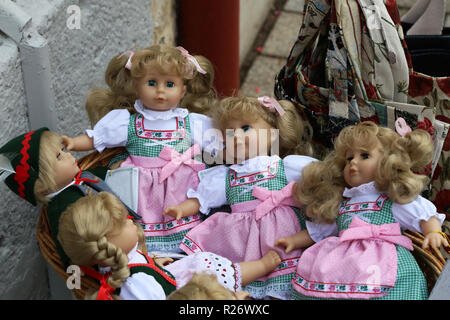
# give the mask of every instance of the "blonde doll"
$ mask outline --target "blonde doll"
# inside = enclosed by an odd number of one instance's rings
[[[131,114],[136,113],[134,106],[135,101],[138,99],[137,93],[130,78],[130,70],[124,67],[129,58],[127,55],[119,55],[111,59],[106,69],[104,77],[105,82],[109,88],[95,88],[91,89],[87,97],[85,107],[92,126],[93,126],[110,111],[116,109],[127,109]],[[214,88],[214,68],[211,62],[205,56],[196,55],[195,57],[200,67],[207,73],[198,73],[191,79],[185,79],[186,89],[186,93],[180,102],[179,107],[185,108],[192,112],[203,114],[207,114],[210,108],[216,101],[217,94]],[[152,50],[152,46],[147,48]]]
[[[344,128],[335,141],[335,151],[324,162],[316,162],[306,167],[296,189],[296,198],[307,206],[306,214],[316,221],[336,224],[336,232],[322,233],[312,228],[308,230],[315,244],[304,251],[293,281],[293,297],[297,299],[315,298],[362,299],[427,299],[427,288],[425,279],[411,252],[413,248],[410,240],[401,234],[402,228],[421,232],[425,235],[424,248],[449,244],[440,232],[444,215],[437,213],[434,205],[419,195],[427,182],[427,177],[416,173],[431,161],[433,144],[428,133],[422,130],[410,131],[403,136],[388,128],[380,127],[371,122],[363,122],[354,126]],[[281,245],[291,243],[291,247],[303,247],[302,240],[303,234],[299,233],[287,239],[279,239]],[[407,128],[401,117],[396,124]]]
[[[248,296],[248,292],[242,291],[234,292],[228,289],[221,284],[220,284],[215,275],[206,273],[195,273],[189,281],[183,286],[169,295],[166,300],[246,300]]]
[[[141,222],[144,227],[148,250],[179,251],[178,247],[181,240],[188,230],[201,222],[200,215],[194,215],[185,219],[177,220],[161,214],[165,207],[177,204],[186,199],[186,190],[197,187],[198,181],[197,172],[205,168],[205,164],[195,159],[203,152],[214,153],[213,148],[222,149],[222,146],[213,144],[214,135],[209,135],[211,140],[203,139],[203,133],[212,128],[211,119],[202,114],[189,113],[188,109],[178,107],[186,94],[193,95],[201,91],[203,81],[208,79],[206,73],[197,60],[180,47],[175,48],[161,45],[154,45],[134,53],[131,52],[129,57],[121,56],[113,58],[115,67],[111,67],[135,93],[138,98],[134,104],[135,113],[131,114],[128,109],[119,109],[113,110],[99,120],[92,130],[86,130],[87,134],[74,138],[65,138],[68,150],[90,150],[94,148],[100,152],[105,148],[124,146],[130,156],[120,165],[139,167],[139,183],[138,212],[143,218]],[[208,64],[206,59],[201,59],[203,64]],[[117,68],[117,63],[123,68]],[[122,83],[121,88],[127,87]]]
[[[0,167],[0,172],[4,169],[4,181],[11,190],[33,205],[45,205],[49,222],[51,234],[55,242],[56,248],[63,264],[67,267],[68,259],[57,239],[58,223],[61,215],[69,205],[76,202],[81,198],[89,194],[105,191],[112,192],[109,186],[101,179],[105,177],[108,167],[99,167],[87,170],[81,171],[76,160],[64,147],[62,136],[43,127],[18,136],[12,139],[0,148],[0,158],[2,164],[9,163],[9,169]],[[140,219],[132,210],[128,208],[129,214]]]
[[[205,214],[209,214],[211,209],[227,204],[231,206],[232,213],[217,212],[207,218],[204,222],[187,233],[180,246],[187,254],[209,251],[225,257],[234,262],[260,259],[269,248],[275,250],[281,255],[282,262],[273,272],[246,287],[252,298],[259,299],[270,297],[288,300],[290,293],[290,282],[292,274],[302,250],[294,250],[288,254],[273,245],[277,238],[289,235],[292,231],[304,229],[304,218],[291,197],[291,189],[294,182],[300,178],[301,169],[315,159],[301,154],[310,154],[311,150],[307,140],[303,140],[304,130],[303,124],[293,105],[287,101],[277,101],[268,97],[255,98],[243,97],[230,97],[222,100],[212,111],[214,121],[227,137],[226,158],[228,163],[233,161],[231,166],[220,165],[206,170],[199,173],[200,181],[198,188],[190,189],[187,194],[189,199],[177,206],[169,207],[163,213],[178,218],[188,217],[199,210]],[[270,152],[278,142],[280,155]]]
[[[170,294],[187,283],[195,273],[207,273],[214,276],[217,282],[207,285],[212,289],[219,283],[223,291],[229,290],[234,293],[240,291],[241,285],[251,281],[275,268],[280,261],[279,256],[273,251],[269,251],[261,260],[234,264],[228,260],[212,253],[201,253],[172,262],[170,258],[152,259],[137,248],[144,239],[143,231],[140,226],[127,218],[128,212],[121,202],[110,193],[102,192],[95,195],[85,197],[69,207],[60,218],[58,238],[64,250],[70,258],[71,263],[79,265],[83,272],[102,281],[99,291],[87,295],[87,299],[160,300],[164,300]],[[98,272],[93,266],[99,265]]]

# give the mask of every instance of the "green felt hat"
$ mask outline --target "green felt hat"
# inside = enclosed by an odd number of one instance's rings
[[[11,167],[15,172],[12,172],[8,175],[9,170],[4,170],[6,169],[0,166],[0,172],[2,176],[7,175],[4,181],[9,188],[21,197],[29,202],[33,205],[36,205],[36,200],[34,194],[34,185],[39,176],[39,153],[40,141],[42,133],[49,130],[48,128],[44,127],[39,129],[23,134],[12,139],[0,148],[0,156],[4,159],[9,160]]]

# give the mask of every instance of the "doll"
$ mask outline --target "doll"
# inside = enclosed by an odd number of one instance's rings
[[[87,294],[87,299],[113,299],[118,298],[128,300],[164,300],[169,294],[182,287],[190,280],[195,273],[207,273],[214,276],[222,287],[222,291],[230,291],[234,295],[240,291],[241,286],[269,272],[280,263],[280,259],[275,251],[269,251],[262,259],[235,264],[224,258],[211,253],[201,253],[183,258],[174,262],[171,258],[151,258],[136,248],[144,241],[144,233],[140,225],[127,218],[128,212],[119,199],[110,193],[101,192],[95,195],[85,197],[72,205],[63,213],[60,220],[58,238],[64,250],[70,258],[71,263],[79,265],[83,272],[102,281],[99,291]],[[214,282],[209,285],[214,288]],[[94,268],[98,264],[98,271]]]
[[[306,214],[316,221],[336,224],[336,231],[328,234],[307,229],[316,243],[304,251],[293,280],[293,298],[298,299],[336,298],[341,299],[427,299],[426,281],[411,252],[413,248],[410,239],[402,235],[401,230],[406,229],[422,232],[425,237],[423,248],[447,246],[448,242],[440,231],[444,215],[438,214],[434,205],[420,195],[428,180],[425,175],[415,174],[431,162],[433,145],[428,132],[419,129],[412,132],[401,117],[396,123],[402,135],[391,129],[378,126],[372,122],[363,122],[343,129],[334,143],[334,152],[321,162],[315,162],[304,168],[303,175],[296,188],[295,198],[306,205]],[[305,237],[299,233],[290,237],[290,241],[281,240],[284,244],[291,243],[291,248],[304,246],[299,238]]]
[[[198,188],[188,190],[188,199],[179,205],[166,208],[164,214],[171,215],[177,218],[183,218],[194,214],[199,210],[204,214],[209,214],[211,209],[227,204],[231,206],[231,214],[226,212],[217,212],[207,218],[204,222],[187,233],[179,247],[188,254],[199,252],[213,252],[225,257],[234,262],[259,259],[269,249],[277,250],[283,262],[266,277],[261,278],[245,288],[255,300],[270,297],[288,300],[290,293],[290,280],[302,250],[297,250],[287,253],[273,245],[277,237],[287,236],[294,230],[300,231],[305,227],[303,214],[298,210],[291,196],[292,185],[300,178],[301,169],[314,159],[303,154],[310,154],[311,150],[307,141],[303,141],[303,124],[292,103],[285,101],[278,102],[268,97],[253,98],[247,97],[229,97],[222,100],[216,107],[212,108],[212,116],[216,124],[227,136],[226,159],[227,163],[234,161],[231,166],[221,165],[207,169],[199,173],[200,181]],[[279,138],[279,154],[267,155]]]
[[[176,220],[168,216],[163,216],[162,212],[166,206],[176,205],[186,199],[186,190],[197,187],[198,181],[197,172],[205,168],[205,164],[197,160],[202,151],[212,153],[222,148],[214,136],[203,139],[203,133],[209,130],[213,130],[210,118],[202,114],[189,113],[188,109],[178,107],[187,93],[190,98],[197,93],[201,95],[208,93],[203,86],[207,78],[203,69],[195,58],[190,55],[181,47],[176,48],[162,45],[154,45],[131,54],[127,60],[124,55],[113,59],[114,66],[109,69],[116,72],[134,90],[138,98],[134,104],[135,113],[131,114],[128,109],[116,109],[111,111],[98,121],[92,130],[86,130],[86,134],[74,138],[64,137],[68,150],[85,151],[95,149],[100,152],[106,148],[124,146],[130,156],[120,166],[131,166],[139,168],[139,191],[137,212],[143,217],[141,222],[144,228],[148,250],[177,251],[181,240],[188,230],[201,222],[201,218],[199,214],[180,220]],[[208,65],[208,60],[201,59],[202,63]],[[108,78],[116,76],[112,73]],[[123,83],[120,88],[126,87]]]
[[[109,112],[114,109],[127,109],[131,113],[135,113],[134,104],[138,98],[137,93],[132,83],[129,79],[130,70],[123,67],[129,58],[125,55],[119,55],[112,59],[107,66],[104,77],[105,82],[109,88],[92,88],[89,92],[86,100],[85,107],[92,126],[93,126],[103,117]],[[217,98],[217,94],[213,86],[214,78],[214,69],[210,60],[203,56],[197,55],[195,57],[200,67],[207,73],[198,73],[191,79],[185,79],[186,87],[186,93],[180,102],[180,107],[188,109],[191,112],[207,114],[211,105],[215,103]]]
[[[189,281],[183,286],[169,295],[166,300],[248,300],[249,292],[241,291],[234,292],[220,284],[215,275],[206,273],[202,273],[195,273]]]
[[[109,186],[101,179],[105,177],[108,167],[99,167],[81,172],[77,164],[77,160],[64,148],[62,136],[43,127],[14,138],[0,148],[0,157],[4,157],[10,164],[12,169],[7,175],[4,182],[14,192],[33,205],[41,204],[47,207],[48,219],[52,236],[55,241],[56,248],[63,264],[67,266],[67,257],[56,238],[59,218],[62,213],[66,210],[67,206],[88,194],[106,191],[113,193]],[[141,218],[128,207],[129,214],[137,218]]]

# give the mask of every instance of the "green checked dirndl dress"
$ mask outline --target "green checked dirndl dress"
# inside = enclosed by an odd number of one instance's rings
[[[259,299],[270,297],[282,299],[290,299],[291,291],[291,280],[302,251],[301,249],[295,250],[287,254],[283,248],[275,247],[274,243],[278,238],[292,235],[306,228],[304,216],[292,201],[292,186],[296,180],[287,178],[285,170],[285,161],[276,156],[271,156],[251,158],[241,165],[234,165],[230,167],[217,167],[206,170],[205,175],[201,175],[198,194],[191,194],[191,197],[197,197],[202,207],[209,207],[213,208],[228,203],[231,207],[232,213],[216,212],[199,225],[187,233],[180,246],[186,253],[191,254],[198,252],[212,252],[228,259],[235,263],[259,259],[270,250],[276,250],[282,261],[278,267],[266,276],[259,279],[242,288],[249,292],[252,298]],[[299,176],[303,167],[314,159],[308,157],[300,156],[289,156],[291,171],[297,171]],[[218,196],[220,200],[211,200]]]
[[[392,202],[387,196],[376,189],[373,182],[345,190],[344,197],[350,198],[342,203],[336,223],[339,231],[339,236],[329,236],[318,242],[304,251],[293,280],[293,291],[292,298],[297,299],[347,299],[420,300],[427,299],[427,283],[423,274],[411,252],[413,249],[411,240],[402,234],[401,228],[420,232],[420,221],[436,216],[442,222],[444,218],[442,214],[437,214],[436,209],[432,203],[420,196],[410,203],[401,205]]]
[[[206,168],[204,164],[194,159],[201,151],[198,145],[191,146],[191,127],[189,114],[185,118],[179,117],[173,118],[177,123],[176,130],[153,130],[144,127],[144,116],[139,113],[130,115],[126,148],[130,156],[122,163],[121,167],[130,166],[139,167],[139,185],[138,212],[142,217],[141,223],[144,229],[148,251],[164,251],[179,252],[179,245],[185,234],[192,228],[200,223],[201,219],[199,214],[177,220],[170,216],[161,214],[166,207],[177,205],[187,199],[186,194],[188,189],[197,187],[199,180],[197,172]]]

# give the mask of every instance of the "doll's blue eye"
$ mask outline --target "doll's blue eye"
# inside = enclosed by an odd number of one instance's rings
[[[156,81],[152,80],[149,80],[148,82],[148,86],[156,86]]]
[[[251,129],[252,128],[248,125],[245,125],[241,127],[244,132],[245,132]]]
[[[175,86],[174,82],[168,81],[166,84],[167,87],[171,88]]]
[[[353,157],[348,157],[346,158],[347,162],[351,162],[353,159]]]
[[[370,158],[370,154],[368,153],[362,153],[361,156],[362,159],[369,159]]]

